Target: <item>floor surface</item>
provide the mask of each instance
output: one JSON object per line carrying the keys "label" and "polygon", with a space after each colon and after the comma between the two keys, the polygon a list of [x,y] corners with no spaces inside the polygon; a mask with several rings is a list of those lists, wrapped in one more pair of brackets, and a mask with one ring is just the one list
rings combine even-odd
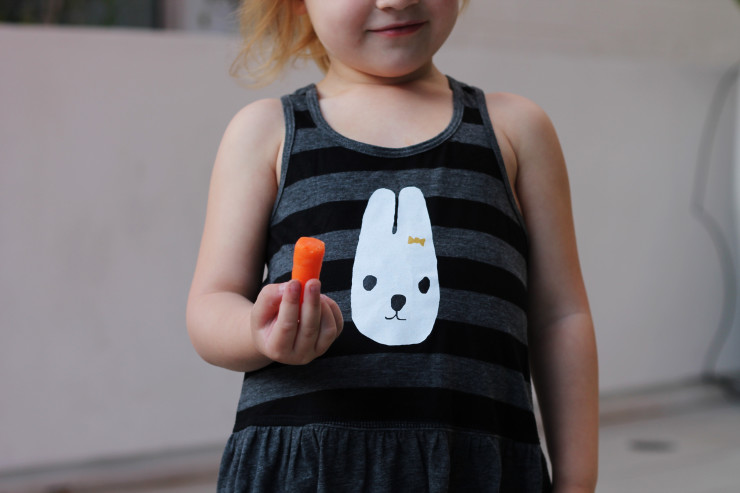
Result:
{"label": "floor surface", "polygon": [[653,417],[642,420],[602,426],[600,437],[600,476],[598,493],[740,493],[740,403],[726,403],[669,415]]}

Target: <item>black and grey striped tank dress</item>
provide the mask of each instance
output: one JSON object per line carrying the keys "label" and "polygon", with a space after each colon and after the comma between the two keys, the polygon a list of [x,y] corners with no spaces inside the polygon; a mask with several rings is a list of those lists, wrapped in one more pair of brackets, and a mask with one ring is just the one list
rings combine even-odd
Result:
{"label": "black and grey striped tank dress", "polygon": [[404,148],[384,148],[354,141],[335,132],[322,117],[314,84],[283,97],[286,131],[281,182],[270,222],[267,248],[268,284],[290,279],[293,245],[300,236],[314,236],[326,242],[326,254],[321,274],[322,290],[340,305],[345,321],[343,332],[326,354],[305,366],[272,365],[245,375],[233,433],[224,452],[219,480],[219,492],[293,492],[548,492],[549,478],[535,423],[528,362],[526,302],[527,238],[523,220],[515,204],[481,90],[448,78],[454,101],[453,117],[444,132],[425,142]]}

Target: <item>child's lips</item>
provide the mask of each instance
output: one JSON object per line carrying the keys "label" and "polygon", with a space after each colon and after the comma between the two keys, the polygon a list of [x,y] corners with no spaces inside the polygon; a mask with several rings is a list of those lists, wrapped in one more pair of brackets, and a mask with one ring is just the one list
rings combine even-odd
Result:
{"label": "child's lips", "polygon": [[370,30],[370,32],[387,36],[401,36],[414,33],[423,27],[427,22],[406,22],[404,23],[397,23]]}

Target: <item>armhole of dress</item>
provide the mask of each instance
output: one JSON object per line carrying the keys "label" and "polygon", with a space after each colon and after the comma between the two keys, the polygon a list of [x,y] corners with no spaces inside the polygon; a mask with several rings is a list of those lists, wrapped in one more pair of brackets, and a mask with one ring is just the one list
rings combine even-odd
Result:
{"label": "armhole of dress", "polygon": [[528,231],[521,211],[515,199],[510,180],[497,139],[494,132],[492,120],[489,113],[485,96],[482,90],[476,88],[475,90],[479,108],[490,144],[496,157],[497,165],[500,171],[510,206],[514,212],[528,242]]}
{"label": "armhole of dress", "polygon": [[280,180],[274,204],[271,212],[270,221],[271,226],[274,218],[282,197],[289,166],[290,158],[294,141],[295,131],[295,118],[293,106],[289,96],[280,97],[283,108],[285,128],[285,133],[281,159]]}

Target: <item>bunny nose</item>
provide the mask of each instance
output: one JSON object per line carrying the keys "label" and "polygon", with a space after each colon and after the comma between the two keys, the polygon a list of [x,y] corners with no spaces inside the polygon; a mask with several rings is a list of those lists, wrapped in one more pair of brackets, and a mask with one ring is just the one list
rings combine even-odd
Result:
{"label": "bunny nose", "polygon": [[401,310],[405,304],[406,300],[405,296],[398,294],[395,295],[391,297],[391,305],[393,310],[397,312]]}

